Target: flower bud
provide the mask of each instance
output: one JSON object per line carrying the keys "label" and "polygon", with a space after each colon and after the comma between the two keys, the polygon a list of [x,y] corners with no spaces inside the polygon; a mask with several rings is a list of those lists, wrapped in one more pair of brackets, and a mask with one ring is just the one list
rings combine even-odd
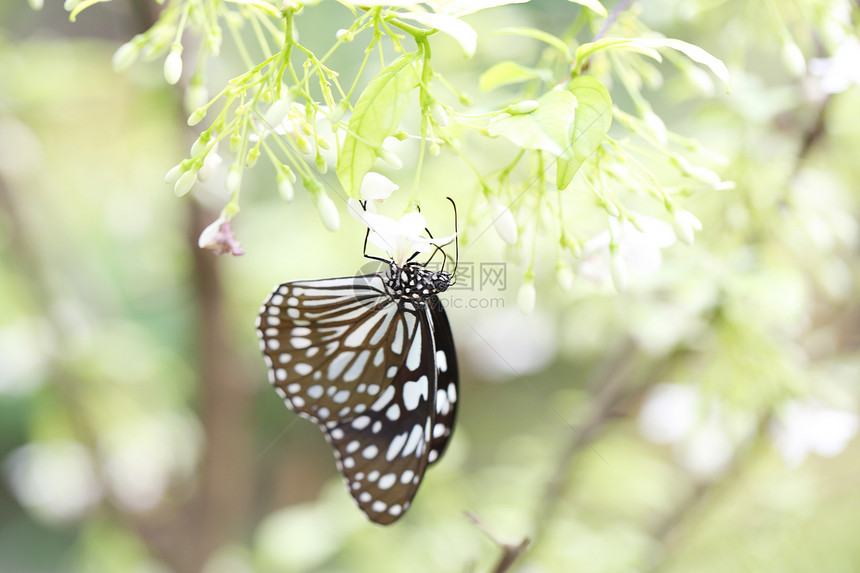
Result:
{"label": "flower bud", "polygon": [[508,208],[502,205],[495,196],[490,196],[489,201],[492,213],[494,227],[502,240],[511,245],[516,244],[518,237],[518,229],[513,215]]}
{"label": "flower bud", "polygon": [[310,146],[306,138],[298,134],[296,134],[295,138],[298,149],[304,154],[309,154],[311,150]]}
{"label": "flower bud", "polygon": [[31,9],[36,10],[40,10],[42,9],[44,4],[44,0],[29,0],[29,2]]}
{"label": "flower bud", "polygon": [[188,170],[187,161],[183,161],[173,167],[166,173],[164,178],[164,182],[168,184],[175,184],[178,179]]}
{"label": "flower bud", "polygon": [[169,85],[176,85],[181,78],[183,65],[181,54],[182,49],[181,45],[174,45],[166,57],[163,70],[165,79]]}
{"label": "flower bud", "polygon": [[504,109],[503,111],[512,115],[519,115],[531,113],[539,106],[539,102],[532,100],[523,100],[523,101],[513,104]]}
{"label": "flower bud", "polygon": [[275,101],[269,108],[264,115],[263,118],[264,125],[271,129],[273,129],[281,124],[289,112],[292,104],[291,99],[287,96]]}
{"label": "flower bud", "polygon": [[684,175],[713,187],[719,185],[721,182],[719,175],[710,169],[704,167],[691,165],[684,156],[677,155],[672,158],[673,162]]}
{"label": "flower bud", "polygon": [[620,217],[620,212],[617,206],[613,202],[605,199],[602,203],[602,206],[609,216],[616,218]]}
{"label": "flower bud", "polygon": [[324,226],[330,231],[335,232],[339,227],[340,221],[338,212],[336,207],[332,201],[324,191],[320,191],[317,196],[317,206]]}
{"label": "flower bud", "polygon": [[322,155],[318,153],[315,157],[315,164],[319,173],[324,175],[328,169],[327,163],[325,159]]}
{"label": "flower bud", "polygon": [[114,54],[112,58],[112,66],[115,71],[120,72],[130,67],[138,58],[140,51],[140,43],[137,36],[135,38],[119,47]]}
{"label": "flower bud", "polygon": [[448,123],[448,116],[443,106],[437,102],[434,102],[431,107],[431,116],[437,125],[442,128],[447,127]]}
{"label": "flower bud", "polygon": [[278,174],[276,177],[276,181],[279,193],[283,200],[290,203],[294,197],[294,186],[290,178],[283,169],[278,169]]}
{"label": "flower bud", "polygon": [[205,118],[207,111],[205,107],[200,107],[193,111],[189,117],[187,121],[187,126],[192,126],[196,125]]}
{"label": "flower bud", "polygon": [[204,159],[202,166],[198,173],[198,179],[201,181],[205,181],[209,180],[216,169],[222,162],[222,158],[217,152],[217,144],[209,152]]}
{"label": "flower bud", "polygon": [[694,241],[694,231],[701,230],[702,226],[701,222],[691,212],[681,209],[676,209],[673,215],[672,225],[678,239],[688,245],[692,245]]}
{"label": "flower bud", "polygon": [[232,133],[230,137],[229,142],[230,152],[237,153],[241,145],[242,141],[242,137],[238,129]]}
{"label": "flower bud", "polygon": [[259,146],[255,146],[248,151],[245,160],[245,167],[249,169],[254,167],[260,155],[260,150]]}
{"label": "flower bud", "polygon": [[354,34],[348,30],[344,29],[339,29],[336,33],[336,38],[344,42],[351,42],[354,38]]}
{"label": "flower bud", "polygon": [[242,174],[242,170],[239,166],[234,164],[229,168],[225,183],[225,187],[228,192],[232,194],[238,192],[241,186]]}
{"label": "flower bud", "polygon": [[433,157],[438,157],[441,151],[441,148],[439,144],[435,142],[432,142],[428,147],[429,154]]}
{"label": "flower bud", "polygon": [[204,151],[212,137],[211,132],[207,130],[202,132],[191,146],[190,153],[192,157],[197,155]]}
{"label": "flower bud", "polygon": [[517,298],[517,304],[518,308],[523,315],[528,316],[534,312],[536,301],[536,291],[533,278],[529,277],[525,278],[518,291]]}
{"label": "flower bud", "polygon": [[177,197],[180,197],[188,193],[193,186],[197,179],[197,171],[192,169],[184,172],[177,180],[174,187],[174,192]]}

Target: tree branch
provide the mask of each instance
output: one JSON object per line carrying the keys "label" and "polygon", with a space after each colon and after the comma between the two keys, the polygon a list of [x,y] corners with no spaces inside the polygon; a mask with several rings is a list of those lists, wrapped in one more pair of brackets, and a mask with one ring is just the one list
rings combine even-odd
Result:
{"label": "tree branch", "polygon": [[503,573],[509,570],[518,557],[525,552],[530,543],[530,539],[526,537],[518,544],[514,545],[501,541],[478,516],[468,511],[464,514],[470,521],[496,545],[502,550],[502,555],[492,570],[492,573]]}

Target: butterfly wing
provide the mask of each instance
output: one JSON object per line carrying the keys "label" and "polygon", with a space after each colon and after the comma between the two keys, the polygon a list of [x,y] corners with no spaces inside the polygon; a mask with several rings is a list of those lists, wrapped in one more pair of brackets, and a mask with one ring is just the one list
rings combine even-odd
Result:
{"label": "butterfly wing", "polygon": [[319,424],[333,447],[339,467],[357,504],[375,523],[392,523],[407,508],[418,487],[427,464],[428,445],[435,413],[430,402],[436,395],[435,349],[428,311],[416,308],[409,302],[396,301],[387,293],[381,274],[355,277],[285,283],[276,288],[263,304],[257,324],[261,345],[269,371],[269,378],[289,408]]}
{"label": "butterfly wing", "polygon": [[397,305],[386,292],[380,275],[365,276],[285,283],[277,287],[264,303],[257,321],[257,330],[266,363],[269,368],[269,379],[289,408],[319,424],[360,413],[391,383],[394,373],[389,366],[398,362],[406,349],[404,342],[412,332]]}
{"label": "butterfly wing", "polygon": [[360,509],[373,521],[380,524],[389,524],[397,520],[408,508],[421,482],[428,463],[428,450],[435,414],[432,403],[436,386],[436,372],[433,362],[435,351],[432,332],[428,319],[421,320],[424,311],[404,310],[405,316],[414,316],[418,325],[408,342],[408,352],[398,366],[393,381],[369,407],[365,414],[349,419],[344,419],[327,429],[327,438],[334,447],[339,469],[343,474],[349,490]]}
{"label": "butterfly wing", "polygon": [[438,379],[435,402],[435,418],[432,430],[432,439],[428,455],[428,461],[431,465],[441,457],[447,446],[455,424],[459,389],[459,372],[453,336],[444,308],[438,298],[434,296],[427,301],[435,342],[435,366]]}

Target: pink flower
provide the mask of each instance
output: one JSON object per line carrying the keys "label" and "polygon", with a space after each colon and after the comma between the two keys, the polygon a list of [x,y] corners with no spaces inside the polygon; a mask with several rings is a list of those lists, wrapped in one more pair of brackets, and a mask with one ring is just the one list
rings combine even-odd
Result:
{"label": "pink flower", "polygon": [[203,230],[199,238],[198,243],[200,248],[213,250],[216,254],[220,255],[229,253],[235,256],[239,256],[244,255],[239,242],[236,239],[231,228],[231,221],[222,214],[221,216]]}

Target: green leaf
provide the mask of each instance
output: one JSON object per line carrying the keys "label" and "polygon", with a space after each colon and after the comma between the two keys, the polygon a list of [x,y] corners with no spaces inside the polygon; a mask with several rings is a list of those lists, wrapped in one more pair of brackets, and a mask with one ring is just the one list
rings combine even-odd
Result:
{"label": "green leaf", "polygon": [[445,1],[433,3],[432,7],[437,13],[441,13],[459,17],[490,8],[506,5],[524,3],[530,0],[443,0]]}
{"label": "green leaf", "polygon": [[579,46],[575,53],[575,69],[580,69],[585,60],[595,53],[601,50],[616,48],[621,48],[630,49],[652,58],[658,61],[662,61],[662,57],[655,49],[641,44],[638,40],[621,38],[604,38],[594,42],[586,43]]}
{"label": "green leaf", "polygon": [[509,34],[532,38],[543,42],[559,50],[565,57],[568,61],[572,61],[572,57],[569,49],[566,43],[557,37],[541,30],[525,27],[507,27],[495,31],[491,35],[502,34]]}
{"label": "green leaf", "polygon": [[569,0],[570,2],[582,5],[582,6],[586,7],[599,15],[606,18],[608,14],[604,6],[597,0]]}
{"label": "green leaf", "polygon": [[410,92],[419,81],[413,65],[422,53],[417,51],[405,54],[390,64],[373,79],[364,90],[358,100],[348,126],[348,133],[337,162],[336,170],[338,178],[349,196],[355,198],[360,198],[360,185],[365,175],[377,158],[377,151],[386,137],[396,132],[407,107]]}
{"label": "green leaf", "polygon": [[630,49],[659,61],[663,60],[656,48],[669,48],[681,52],[692,60],[705,66],[728,86],[729,82],[729,76],[727,68],[723,62],[699,47],[680,40],[667,38],[637,38],[633,39],[615,38],[604,38],[595,42],[583,44],[576,50],[574,69],[580,69],[585,60],[596,52],[604,49],[621,48]]}
{"label": "green leaf", "polygon": [[489,91],[502,86],[527,81],[533,79],[541,79],[545,81],[551,81],[551,74],[546,70],[525,67],[512,61],[504,61],[492,67],[481,75],[479,82],[480,88],[484,92]]}
{"label": "green leaf", "polygon": [[557,189],[564,189],[569,185],[573,177],[586,159],[599,148],[610,127],[612,119],[612,103],[609,92],[601,82],[590,76],[577,76],[569,83],[569,88],[578,102],[578,107],[574,121],[570,143],[572,158],[559,158],[557,165]]}
{"label": "green leaf", "polygon": [[730,82],[729,74],[726,65],[720,60],[699,47],[680,40],[667,38],[646,38],[637,40],[639,43],[650,48],[670,48],[682,53],[692,60],[705,66],[728,86]]}
{"label": "green leaf", "polygon": [[471,26],[458,18],[447,14],[439,14],[420,12],[410,12],[408,13],[397,13],[398,18],[409,19],[416,21],[428,27],[436,29],[453,37],[461,46],[468,57],[471,57],[475,53],[477,41],[477,34]]}
{"label": "green leaf", "polygon": [[576,115],[577,101],[571,92],[564,90],[552,90],[538,100],[538,107],[530,113],[517,115],[503,113],[493,118],[488,125],[488,132],[493,136],[503,136],[525,149],[539,149],[547,151],[557,156],[569,156],[569,143],[571,139],[572,127]]}

